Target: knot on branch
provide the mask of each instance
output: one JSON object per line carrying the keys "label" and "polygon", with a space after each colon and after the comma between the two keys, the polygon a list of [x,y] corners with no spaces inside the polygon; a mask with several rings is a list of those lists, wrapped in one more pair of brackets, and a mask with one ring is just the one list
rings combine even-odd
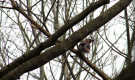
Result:
{"label": "knot on branch", "polygon": [[12,6],[13,8],[17,10],[20,6],[19,5],[17,2],[18,1],[11,0]]}

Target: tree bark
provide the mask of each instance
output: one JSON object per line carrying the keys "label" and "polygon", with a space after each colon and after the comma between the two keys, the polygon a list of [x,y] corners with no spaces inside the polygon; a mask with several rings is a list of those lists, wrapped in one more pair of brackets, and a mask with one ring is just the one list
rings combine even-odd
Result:
{"label": "tree bark", "polygon": [[134,67],[135,69],[135,60],[134,62],[130,64],[124,69],[123,69],[119,75],[112,80],[135,80],[135,76],[134,75],[135,71]]}
{"label": "tree bark", "polygon": [[[23,55],[11,63],[5,67],[4,66],[3,70],[0,71],[0,78],[1,78],[6,74],[21,64],[30,59],[34,57],[39,55],[41,51],[48,47],[52,46],[50,45],[54,45],[54,44],[57,39],[57,38],[61,36],[64,32],[72,27],[74,26],[72,25],[74,25],[83,19],[90,13],[99,7],[103,5],[108,3],[108,0],[101,0],[97,2],[91,3],[90,6],[83,11],[72,19],[67,23],[64,24],[66,25],[63,25],[61,29],[58,31],[52,36],[51,35],[51,34],[46,31],[42,29],[42,27],[38,24],[29,16],[23,11],[22,10],[21,8],[17,8],[16,4],[15,4],[14,0],[11,0],[13,7],[16,9],[24,16],[33,24],[43,33],[47,36],[50,37],[52,37],[42,43],[32,50],[28,51]],[[63,32],[60,34],[60,31]],[[67,29],[62,29],[65,28]],[[58,35],[59,33],[59,36]]]}

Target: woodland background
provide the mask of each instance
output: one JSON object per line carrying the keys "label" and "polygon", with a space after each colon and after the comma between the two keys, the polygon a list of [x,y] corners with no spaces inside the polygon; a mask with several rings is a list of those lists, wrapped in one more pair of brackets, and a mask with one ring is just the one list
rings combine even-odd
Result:
{"label": "woodland background", "polygon": [[[135,67],[134,57],[135,57],[135,0],[73,0],[0,0],[0,62],[0,80],[14,80],[18,79],[23,80],[135,80],[135,76],[134,75],[135,71],[134,67]],[[90,46],[90,54],[86,55],[80,53],[77,48],[79,42],[86,38],[86,37],[95,40]]]}

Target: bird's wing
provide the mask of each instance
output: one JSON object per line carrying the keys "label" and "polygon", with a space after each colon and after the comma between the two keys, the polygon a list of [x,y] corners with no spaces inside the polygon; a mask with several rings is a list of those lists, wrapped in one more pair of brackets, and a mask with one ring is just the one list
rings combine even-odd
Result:
{"label": "bird's wing", "polygon": [[87,43],[86,48],[90,49],[90,44],[89,46]]}

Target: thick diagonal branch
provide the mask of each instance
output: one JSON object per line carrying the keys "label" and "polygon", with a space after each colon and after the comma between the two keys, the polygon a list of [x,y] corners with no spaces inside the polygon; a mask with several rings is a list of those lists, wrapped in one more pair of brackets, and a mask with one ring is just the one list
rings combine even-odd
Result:
{"label": "thick diagonal branch", "polygon": [[2,77],[9,72],[15,68],[19,65],[28,60],[40,54],[41,51],[48,47],[55,44],[53,43],[56,42],[57,38],[58,38],[69,29],[82,20],[91,12],[101,6],[109,2],[107,1],[109,0],[100,0],[97,2],[91,3],[90,6],[83,11],[72,19],[67,23],[60,29],[54,34],[51,36],[51,34],[43,29],[43,28],[30,17],[21,9],[21,7],[19,8],[17,7],[14,1],[15,0],[11,0],[13,7],[18,11],[24,16],[33,24],[39,29],[37,30],[39,30],[44,34],[49,37],[52,37],[50,38],[44,42],[42,43],[38,46],[32,50],[31,50],[28,52],[27,52],[20,57],[18,58],[13,62],[8,65],[0,71],[0,78]]}

